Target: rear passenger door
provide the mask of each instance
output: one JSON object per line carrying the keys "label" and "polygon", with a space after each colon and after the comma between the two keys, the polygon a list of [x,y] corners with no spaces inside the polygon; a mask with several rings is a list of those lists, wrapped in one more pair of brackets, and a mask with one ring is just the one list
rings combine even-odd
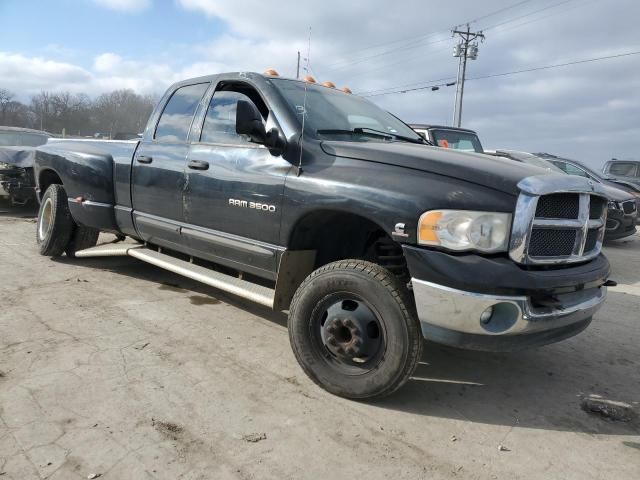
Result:
{"label": "rear passenger door", "polygon": [[171,248],[182,250],[183,240],[180,234],[180,223],[184,221],[184,211],[185,166],[189,147],[189,133],[195,113],[210,83],[199,83],[178,87],[169,98],[158,121],[152,138],[144,138],[137,150],[132,165],[132,199],[134,211],[134,218],[137,230],[144,240]]}
{"label": "rear passenger door", "polygon": [[276,125],[275,120],[269,117],[269,109],[256,90],[246,84],[239,83],[235,85],[226,84],[215,91],[209,103],[199,139],[193,139],[187,162],[187,191],[185,207],[187,225],[182,231],[190,246],[201,257],[267,278],[274,278],[280,251],[284,250],[278,246],[279,239],[282,197],[286,175],[291,168],[291,163],[278,156],[274,156],[262,145],[252,143],[247,137],[237,134],[235,129],[237,100],[253,101],[263,115],[267,130]]}

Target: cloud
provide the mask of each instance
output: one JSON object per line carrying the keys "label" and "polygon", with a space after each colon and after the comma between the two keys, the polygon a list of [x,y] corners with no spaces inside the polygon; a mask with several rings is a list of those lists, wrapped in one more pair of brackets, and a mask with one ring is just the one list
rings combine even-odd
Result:
{"label": "cloud", "polygon": [[95,3],[101,6],[111,9],[124,12],[139,12],[145,10],[151,6],[151,0],[91,0]]}
{"label": "cloud", "polygon": [[73,90],[77,88],[83,88],[92,78],[91,73],[77,65],[45,59],[40,57],[28,57],[23,55],[0,52],[0,83],[3,87],[23,94],[27,92],[33,92],[55,88],[62,90]]}

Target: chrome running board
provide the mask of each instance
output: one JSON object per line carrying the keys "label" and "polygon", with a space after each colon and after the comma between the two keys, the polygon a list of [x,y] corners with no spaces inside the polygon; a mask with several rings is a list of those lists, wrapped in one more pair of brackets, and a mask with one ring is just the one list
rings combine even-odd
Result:
{"label": "chrome running board", "polygon": [[81,258],[98,257],[127,256],[130,249],[134,249],[143,248],[143,245],[138,244],[114,243],[108,243],[75,252],[75,257]]}
{"label": "chrome running board", "polygon": [[141,245],[119,243],[102,245],[76,252],[75,256],[80,258],[91,257],[120,256],[130,256],[153,265],[224,291],[252,301],[270,308],[274,307],[275,290],[229,275],[225,274],[152,250]]}

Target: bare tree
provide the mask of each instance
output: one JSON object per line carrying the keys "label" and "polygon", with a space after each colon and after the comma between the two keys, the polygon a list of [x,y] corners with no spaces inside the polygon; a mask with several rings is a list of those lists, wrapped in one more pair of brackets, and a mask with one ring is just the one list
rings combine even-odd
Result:
{"label": "bare tree", "polygon": [[96,124],[104,128],[104,130],[112,138],[118,133],[138,133],[142,131],[153,108],[154,102],[150,96],[142,96],[129,89],[123,89],[100,95],[94,103],[94,112]]}
{"label": "bare tree", "polygon": [[75,136],[93,136],[97,133],[108,135],[111,139],[119,133],[135,134],[142,132],[156,102],[155,96],[138,94],[131,90],[125,89],[103,94],[94,100],[84,94],[75,94],[68,92],[55,92],[43,91],[31,97],[28,106],[16,100],[13,92],[0,88],[0,125],[21,126],[45,130],[55,134],[63,134]]}

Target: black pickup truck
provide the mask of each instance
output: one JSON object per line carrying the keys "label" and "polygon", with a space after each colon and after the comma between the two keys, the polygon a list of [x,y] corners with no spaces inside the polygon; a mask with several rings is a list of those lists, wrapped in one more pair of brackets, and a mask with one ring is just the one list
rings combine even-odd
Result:
{"label": "black pickup truck", "polygon": [[[387,395],[401,386],[418,366],[424,338],[461,348],[506,351],[547,344],[576,334],[586,328],[605,298],[610,267],[601,250],[607,202],[598,185],[584,178],[550,174],[542,169],[503,159],[433,147],[401,121],[362,98],[317,84],[252,73],[231,73],[191,79],[171,86],[152,113],[141,141],[62,141],[37,148],[36,175],[41,204],[37,226],[37,241],[42,255],[97,256],[128,255],[276,309],[289,311],[289,336],[295,356],[306,373],[326,390],[352,399]],[[139,240],[96,245],[99,230]]]}

